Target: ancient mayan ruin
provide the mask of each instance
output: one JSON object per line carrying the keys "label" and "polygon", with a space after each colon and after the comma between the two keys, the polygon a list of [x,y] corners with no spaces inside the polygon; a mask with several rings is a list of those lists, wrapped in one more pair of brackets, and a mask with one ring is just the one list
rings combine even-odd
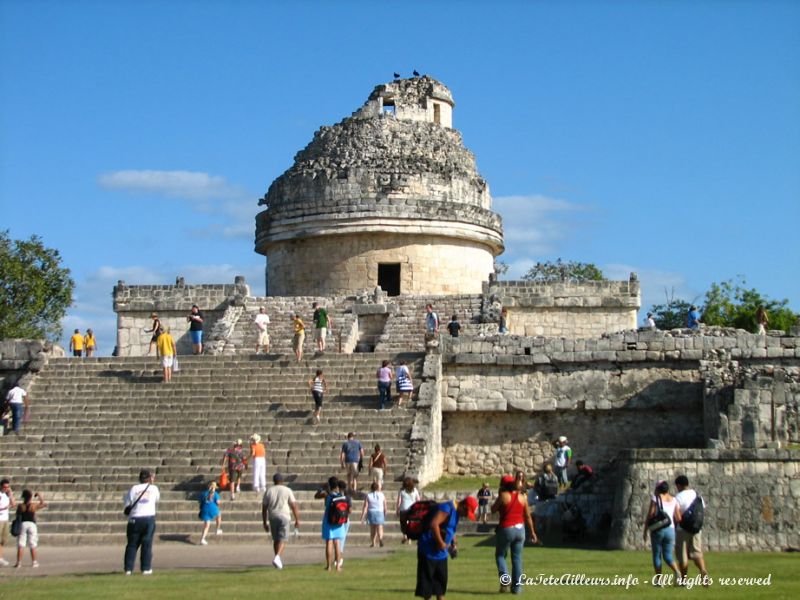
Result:
{"label": "ancient mayan ruin", "polygon": [[[336,125],[321,127],[264,195],[255,225],[255,251],[266,256],[267,296],[255,297],[243,277],[224,284],[182,281],[166,286],[118,283],[112,294],[118,319],[117,356],[81,362],[51,358],[43,346],[1,343],[0,365],[7,376],[22,374],[41,404],[40,420],[31,423],[26,440],[3,439],[3,454],[38,453],[54,443],[65,449],[112,439],[123,467],[153,466],[171,497],[175,535],[194,510],[188,495],[217,473],[218,452],[232,439],[259,431],[271,434],[272,469],[284,471],[295,489],[310,491],[337,466],[335,452],[345,430],[358,429],[365,445],[380,441],[394,466],[392,488],[404,473],[418,477],[423,485],[443,475],[495,476],[522,468],[532,478],[553,455],[553,439],[566,435],[576,456],[596,468],[593,482],[540,509],[542,520],[557,517],[567,501],[580,509],[587,534],[613,548],[641,548],[642,511],[655,481],[686,473],[712,507],[704,540],[710,550],[774,550],[800,546],[800,433],[800,331],[768,331],[765,336],[721,328],[662,331],[636,329],[641,289],[636,274],[620,281],[538,283],[497,280],[492,263],[504,250],[502,223],[476,161],[453,126],[455,101],[444,85],[426,75],[377,85],[362,107]],[[191,353],[185,315],[194,303],[206,314],[206,356],[182,358],[183,371],[162,401],[153,401],[155,361],[147,357],[151,311],[173,330],[180,355]],[[57,468],[57,490],[68,498],[116,496],[131,477],[72,463],[57,451],[48,463],[13,461],[10,474],[17,479],[54,481],[49,468]],[[383,359],[408,359],[414,373],[415,401],[409,409],[375,410],[374,370]],[[326,306],[334,322],[328,353],[314,355],[309,334],[304,361],[293,363],[289,314],[299,312],[310,328],[313,301]],[[314,368],[325,368],[337,397],[314,439],[302,439],[308,403],[305,381]],[[455,314],[462,324],[461,336],[425,335],[425,305],[432,303],[443,325]],[[270,354],[255,356],[253,319],[262,306],[270,317]],[[63,525],[64,540],[101,539],[104,532]],[[79,386],[93,386],[95,400],[81,405],[72,402]],[[231,541],[257,535],[258,522],[232,529]],[[501,307],[507,310],[510,334],[497,331]],[[127,420],[153,427],[146,435],[120,424]],[[750,500],[742,503],[730,490],[742,490]],[[189,459],[175,451],[193,447]]]}

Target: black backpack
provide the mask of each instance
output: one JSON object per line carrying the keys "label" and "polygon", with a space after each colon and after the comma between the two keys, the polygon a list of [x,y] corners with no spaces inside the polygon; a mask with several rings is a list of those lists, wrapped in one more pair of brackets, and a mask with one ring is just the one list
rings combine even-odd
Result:
{"label": "black backpack", "polygon": [[330,503],[327,516],[328,524],[332,526],[337,526],[345,524],[349,518],[351,504],[350,500],[347,496],[341,495],[333,498]]}
{"label": "black backpack", "polygon": [[704,523],[704,506],[701,496],[698,494],[688,508],[682,515],[680,523],[680,527],[685,531],[692,534],[700,533]]}

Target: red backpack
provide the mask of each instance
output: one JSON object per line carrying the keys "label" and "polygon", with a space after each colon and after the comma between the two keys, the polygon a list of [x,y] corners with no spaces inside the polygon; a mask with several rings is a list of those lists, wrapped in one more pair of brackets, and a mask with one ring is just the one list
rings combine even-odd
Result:
{"label": "red backpack", "polygon": [[346,496],[342,495],[332,498],[330,503],[327,516],[328,524],[332,526],[337,526],[345,524],[349,518],[351,504],[350,499]]}
{"label": "red backpack", "polygon": [[424,532],[430,529],[431,523],[435,515],[438,511],[438,503],[433,500],[422,500],[414,502],[406,512],[402,514],[400,521],[402,531],[404,535],[413,540],[418,540]]}

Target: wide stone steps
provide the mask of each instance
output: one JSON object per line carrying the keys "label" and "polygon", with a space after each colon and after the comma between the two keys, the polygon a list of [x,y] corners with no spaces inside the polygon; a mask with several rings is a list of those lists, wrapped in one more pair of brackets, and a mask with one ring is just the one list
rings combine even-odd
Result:
{"label": "wide stone steps", "polygon": [[[409,436],[415,413],[414,406],[378,411],[375,372],[384,357],[398,364],[399,357],[378,353],[364,356],[327,354],[298,364],[286,358],[248,355],[181,357],[182,368],[171,385],[161,384],[155,357],[53,359],[30,386],[32,413],[21,434],[0,437],[3,477],[9,477],[18,495],[24,487],[44,492],[50,507],[40,515],[42,542],[48,544],[115,543],[124,538],[125,520],[120,509],[122,495],[134,482],[141,467],[153,469],[164,498],[160,508],[158,535],[163,539],[185,539],[196,535],[200,528],[194,494],[220,475],[223,452],[235,440],[259,432],[267,443],[267,479],[279,469],[299,496],[307,538],[317,544],[323,504],[307,496],[332,475],[345,476],[339,464],[339,452],[347,431],[356,430],[368,456],[374,443],[380,443],[389,463],[386,485],[395,488],[409,461]],[[211,543],[263,542],[266,537],[260,525],[260,494],[251,493],[252,471],[243,473],[243,493],[232,503],[223,492],[224,534]],[[314,406],[307,383],[316,368],[324,368],[329,385],[320,425],[308,423]],[[419,354],[404,355],[419,386],[423,357]],[[353,524],[352,541],[367,540],[368,527]],[[370,480],[365,470],[361,477],[362,487]],[[354,510],[360,512],[360,499]]]}

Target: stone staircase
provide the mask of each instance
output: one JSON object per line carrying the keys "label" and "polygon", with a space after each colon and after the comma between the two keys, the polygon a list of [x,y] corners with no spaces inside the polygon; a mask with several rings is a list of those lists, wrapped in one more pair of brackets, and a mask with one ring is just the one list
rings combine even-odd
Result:
{"label": "stone staircase", "polygon": [[446,326],[453,314],[457,315],[462,328],[462,334],[466,333],[471,325],[477,324],[481,312],[482,295],[473,295],[421,297],[417,296],[398,296],[389,300],[397,305],[397,310],[388,317],[384,330],[375,348],[375,352],[396,353],[405,350],[423,352],[425,348],[426,314],[425,306],[431,303],[440,320],[440,333],[447,334]]}
{"label": "stone staircase", "polygon": [[236,323],[228,344],[236,349],[236,353],[249,354],[255,350],[256,332],[254,321],[260,307],[264,306],[269,317],[270,353],[293,354],[291,344],[294,333],[293,325],[289,316],[299,312],[306,327],[306,334],[303,353],[313,354],[316,350],[314,339],[314,331],[312,302],[317,301],[328,310],[334,326],[328,334],[326,352],[339,352],[339,337],[341,337],[343,352],[351,351],[355,342],[352,338],[356,321],[356,317],[348,311],[344,302],[329,299],[313,297],[249,297],[245,299],[244,310]]}
{"label": "stone staircase", "polygon": [[[117,543],[124,539],[125,521],[121,511],[121,496],[135,481],[141,467],[153,469],[162,494],[158,530],[159,539],[196,540],[200,528],[195,497],[209,480],[218,478],[223,454],[235,439],[258,433],[268,441],[268,479],[279,469],[297,495],[308,541],[317,544],[323,501],[313,500],[313,491],[331,475],[343,475],[337,458],[346,433],[355,430],[368,455],[375,443],[380,443],[390,463],[385,492],[392,508],[401,475],[410,468],[409,439],[415,411],[412,407],[376,411],[375,371],[383,358],[399,361],[399,356],[380,354],[328,355],[307,358],[298,363],[286,355],[255,355],[180,357],[181,369],[170,384],[160,384],[160,372],[155,357],[82,359],[52,359],[30,387],[32,413],[21,434],[1,437],[2,477],[9,477],[18,496],[24,488],[41,491],[50,505],[40,516],[42,541],[46,544]],[[250,491],[250,472],[235,502],[222,493],[224,542],[263,541],[265,537],[260,522],[260,495]],[[308,423],[313,404],[306,382],[318,367],[324,370],[329,386],[319,426]],[[351,535],[355,543],[367,541],[368,528],[356,523],[362,502],[356,501]],[[422,354],[404,354],[419,383],[423,358]],[[388,525],[387,535],[399,535],[396,525]],[[368,483],[367,473],[362,474],[362,484]]]}

